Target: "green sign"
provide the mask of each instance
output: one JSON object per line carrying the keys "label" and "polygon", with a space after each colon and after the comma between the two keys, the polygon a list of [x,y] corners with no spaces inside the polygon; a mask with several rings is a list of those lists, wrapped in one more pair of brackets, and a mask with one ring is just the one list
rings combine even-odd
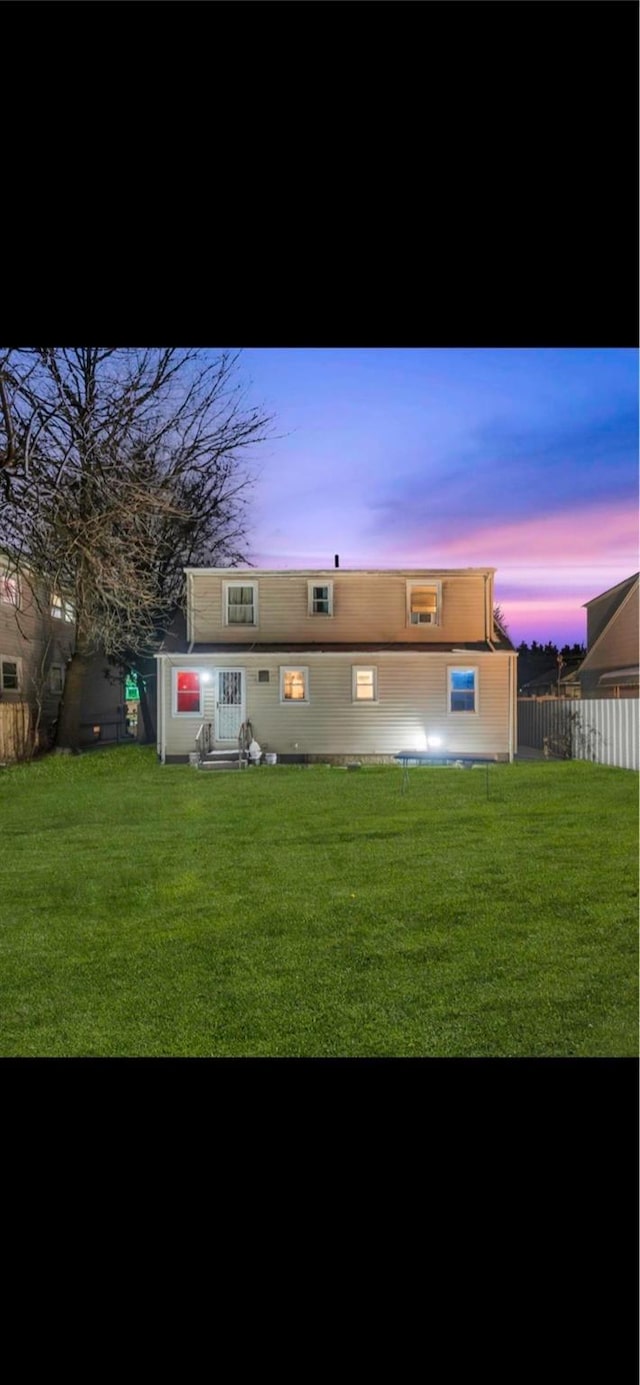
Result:
{"label": "green sign", "polygon": [[125,700],[130,701],[139,700],[139,691],[137,683],[137,674],[132,674],[125,678]]}

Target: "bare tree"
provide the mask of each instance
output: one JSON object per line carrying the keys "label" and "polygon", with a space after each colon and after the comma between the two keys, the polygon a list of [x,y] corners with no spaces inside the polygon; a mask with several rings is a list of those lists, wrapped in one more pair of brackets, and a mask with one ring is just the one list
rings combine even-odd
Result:
{"label": "bare tree", "polygon": [[98,649],[114,662],[128,663],[157,647],[158,634],[172,605],[181,598],[182,566],[196,560],[232,564],[242,558],[247,495],[252,479],[243,460],[250,448],[270,435],[272,420],[262,409],[247,405],[245,388],[238,379],[239,353],[211,354],[191,349],[39,348],[0,354],[4,396],[0,393],[0,456],[5,457],[0,543],[18,569],[26,566],[73,606],[76,624],[76,649],[68,667],[58,727],[58,746],[78,747],[81,701],[87,662]]}
{"label": "bare tree", "polygon": [[494,625],[499,635],[507,639],[509,638],[509,628],[505,618],[503,610],[500,604],[496,604],[493,609],[493,617]]}

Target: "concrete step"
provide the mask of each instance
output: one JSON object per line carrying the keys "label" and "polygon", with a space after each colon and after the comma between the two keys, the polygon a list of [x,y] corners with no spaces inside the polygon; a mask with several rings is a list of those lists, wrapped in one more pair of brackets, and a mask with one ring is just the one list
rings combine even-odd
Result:
{"label": "concrete step", "polygon": [[208,771],[233,771],[238,773],[240,768],[237,760],[235,761],[210,761],[204,760],[199,763],[198,769]]}
{"label": "concrete step", "polygon": [[235,749],[227,749],[223,750],[212,750],[205,753],[205,761],[209,762],[224,761],[233,761],[237,762],[240,754],[239,750]]}

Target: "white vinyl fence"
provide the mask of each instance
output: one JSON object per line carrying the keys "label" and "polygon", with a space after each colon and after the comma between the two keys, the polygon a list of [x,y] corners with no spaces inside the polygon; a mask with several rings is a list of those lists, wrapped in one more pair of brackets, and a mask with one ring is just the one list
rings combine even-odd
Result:
{"label": "white vinyl fence", "polygon": [[521,746],[547,750],[553,756],[590,760],[601,764],[636,770],[640,769],[639,744],[640,700],[634,698],[579,700],[546,698],[541,700],[521,698],[518,703],[518,741]]}
{"label": "white vinyl fence", "polygon": [[589,759],[601,764],[636,770],[640,769],[639,752],[639,721],[640,701],[636,698],[583,700],[575,703],[572,710],[576,716],[572,739],[572,757],[578,759]]}

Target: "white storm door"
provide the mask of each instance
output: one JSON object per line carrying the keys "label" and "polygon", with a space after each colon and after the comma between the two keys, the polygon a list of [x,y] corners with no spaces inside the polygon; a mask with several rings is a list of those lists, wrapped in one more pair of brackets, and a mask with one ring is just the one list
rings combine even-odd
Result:
{"label": "white storm door", "polygon": [[215,741],[237,741],[239,730],[245,718],[244,703],[245,699],[244,686],[244,669],[217,669],[215,676],[215,693],[216,697],[215,718]]}

